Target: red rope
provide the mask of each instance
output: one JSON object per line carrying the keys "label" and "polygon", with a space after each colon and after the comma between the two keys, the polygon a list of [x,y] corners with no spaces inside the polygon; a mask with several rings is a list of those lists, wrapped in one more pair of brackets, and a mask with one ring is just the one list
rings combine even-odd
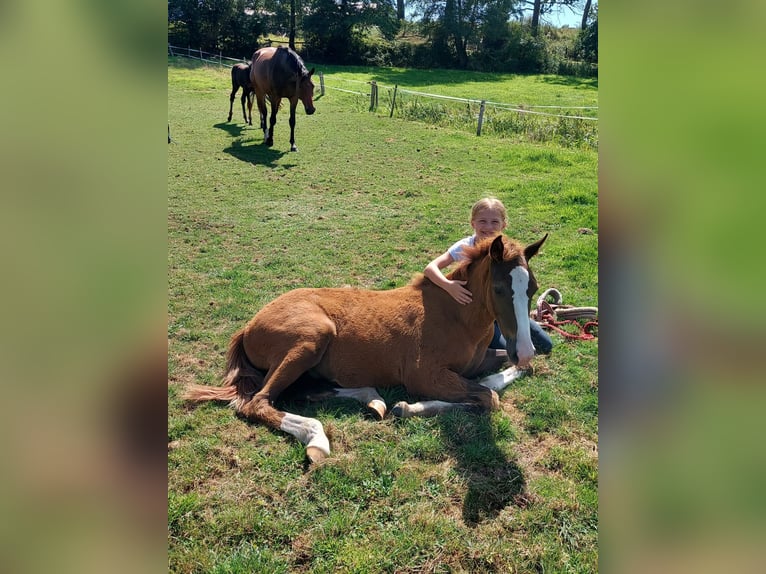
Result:
{"label": "red rope", "polygon": [[[575,320],[567,320],[557,321],[553,309],[549,303],[542,301],[538,305],[536,319],[540,324],[543,327],[557,332],[566,338],[580,340],[591,340],[597,338],[598,321],[591,321],[582,325]],[[561,326],[575,325],[580,332],[576,334],[564,330]]]}

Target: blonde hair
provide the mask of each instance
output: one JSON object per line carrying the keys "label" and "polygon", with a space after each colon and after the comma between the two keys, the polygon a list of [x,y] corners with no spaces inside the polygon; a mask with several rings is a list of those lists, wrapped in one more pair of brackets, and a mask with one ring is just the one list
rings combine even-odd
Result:
{"label": "blonde hair", "polygon": [[480,211],[489,210],[497,211],[501,214],[503,222],[507,224],[507,214],[506,209],[501,200],[493,197],[485,197],[476,202],[472,207],[471,212],[471,220],[472,222]]}

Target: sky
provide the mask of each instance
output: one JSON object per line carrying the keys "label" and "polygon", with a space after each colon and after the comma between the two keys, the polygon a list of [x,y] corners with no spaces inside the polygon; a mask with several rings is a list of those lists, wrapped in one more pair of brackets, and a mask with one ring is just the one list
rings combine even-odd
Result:
{"label": "sky", "polygon": [[[555,26],[560,27],[567,25],[572,28],[580,28],[582,16],[581,8],[574,12],[566,8],[561,9],[558,13],[545,16],[545,21]],[[406,14],[408,18],[412,18],[411,10],[407,10]]]}
{"label": "sky", "polygon": [[560,27],[567,25],[572,28],[580,28],[582,17],[581,11],[572,12],[571,10],[565,8],[560,10],[557,14],[548,15],[544,18],[554,26]]}

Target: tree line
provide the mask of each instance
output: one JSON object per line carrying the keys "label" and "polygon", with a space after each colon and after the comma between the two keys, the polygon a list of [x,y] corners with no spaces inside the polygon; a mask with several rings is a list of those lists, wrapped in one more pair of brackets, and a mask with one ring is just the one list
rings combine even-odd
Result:
{"label": "tree line", "polygon": [[[272,34],[286,37],[290,46],[312,62],[329,64],[452,68],[499,72],[595,75],[598,58],[598,4],[589,0],[168,0],[168,41],[172,44],[247,59]],[[547,23],[552,15],[563,9],[580,16],[581,26],[577,30],[558,29]]]}

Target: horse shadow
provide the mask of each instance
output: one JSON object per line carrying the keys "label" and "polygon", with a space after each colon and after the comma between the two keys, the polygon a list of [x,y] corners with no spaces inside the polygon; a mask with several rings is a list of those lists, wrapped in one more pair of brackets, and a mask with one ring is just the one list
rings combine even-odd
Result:
{"label": "horse shadow", "polygon": [[[222,122],[213,126],[223,130],[236,138],[229,147],[223,149],[223,151],[242,161],[256,165],[263,165],[269,167],[277,167],[277,162],[286,152],[269,147],[264,144],[255,144],[249,139],[245,140],[246,130],[248,126],[235,124],[226,122]],[[286,168],[293,167],[293,164],[280,164],[280,167]],[[256,133],[261,136],[260,129]]]}
{"label": "horse shadow", "polygon": [[[487,520],[491,520],[509,505],[522,506],[526,505],[526,479],[520,467],[497,446],[498,434],[493,427],[490,414],[465,410],[454,410],[437,415],[444,448],[456,462],[455,470],[468,487],[463,502],[462,517],[465,524],[472,528]],[[275,404],[279,408],[317,419],[330,408],[335,418],[352,417],[359,413],[359,405],[353,401],[334,398],[331,390],[335,384],[311,377],[303,377],[278,397]],[[377,389],[387,404],[391,405],[401,400],[413,401],[417,399],[409,395],[402,386]],[[369,411],[364,411],[373,424],[376,419]],[[309,470],[309,463],[305,462],[304,470]],[[395,419],[400,425],[405,419]]]}
{"label": "horse shadow", "polygon": [[503,509],[512,504],[520,507],[526,499],[526,480],[521,468],[498,447],[490,415],[458,411],[453,411],[439,415],[442,437],[446,448],[456,460],[456,472],[466,481],[467,489],[463,503],[462,516],[466,525],[473,527],[484,521],[495,518]]}
{"label": "horse shadow", "polygon": [[[437,415],[439,429],[445,450],[455,461],[454,471],[461,477],[467,488],[462,504],[462,516],[464,523],[470,527],[475,527],[484,521],[494,519],[509,505],[524,507],[527,503],[527,483],[525,475],[519,465],[498,446],[498,440],[502,439],[503,430],[496,431],[492,423],[492,415],[484,412],[457,409]],[[412,402],[418,398],[409,395],[402,386],[377,389],[387,405],[392,405],[401,400]],[[347,405],[350,413],[359,405]],[[407,419],[395,419],[400,425]]]}
{"label": "horse shadow", "polygon": [[250,128],[252,127],[243,123],[227,122],[221,122],[213,125],[213,127],[220,129],[226,132],[233,137],[244,137],[246,128]]}

